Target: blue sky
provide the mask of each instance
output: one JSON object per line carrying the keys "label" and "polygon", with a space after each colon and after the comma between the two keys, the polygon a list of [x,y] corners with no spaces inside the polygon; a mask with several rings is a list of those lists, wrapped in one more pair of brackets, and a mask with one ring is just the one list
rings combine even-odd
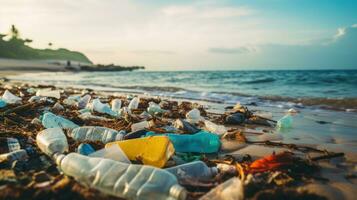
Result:
{"label": "blue sky", "polygon": [[34,40],[32,46],[45,49],[48,42],[54,43],[54,48],[63,47],[83,52],[92,60],[97,63],[114,63],[124,65],[145,65],[150,70],[215,69],[288,69],[304,68],[311,69],[336,68],[357,69],[357,48],[356,44],[357,36],[357,1],[353,0],[241,0],[229,1],[225,0],[189,1],[184,0],[176,1],[162,0],[158,1],[138,0],[108,0],[104,1],[88,0],[64,0],[60,1],[50,0],[18,0],[6,1],[0,0],[0,32],[7,32],[11,24],[17,25],[23,36]]}

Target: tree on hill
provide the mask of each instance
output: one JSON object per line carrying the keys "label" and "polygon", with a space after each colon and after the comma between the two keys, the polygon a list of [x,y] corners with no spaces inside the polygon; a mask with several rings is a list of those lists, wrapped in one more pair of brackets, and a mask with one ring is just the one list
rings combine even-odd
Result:
{"label": "tree on hill", "polygon": [[14,26],[16,25],[12,25],[10,31],[11,37],[14,38],[18,39],[20,34],[19,35],[19,30]]}

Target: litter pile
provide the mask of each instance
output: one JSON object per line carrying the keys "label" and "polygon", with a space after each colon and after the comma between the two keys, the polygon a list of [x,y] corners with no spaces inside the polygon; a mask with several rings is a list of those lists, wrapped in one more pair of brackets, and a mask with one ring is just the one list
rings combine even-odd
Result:
{"label": "litter pile", "polygon": [[[253,112],[246,107],[239,104],[226,108],[226,112],[222,114],[207,112],[204,106],[191,102],[167,100],[151,97],[101,95],[89,89],[80,90],[68,88],[64,90],[51,86],[5,85],[0,90],[0,165],[1,169],[0,188],[0,199],[179,199],[324,199],[324,197],[304,191],[298,191],[296,187],[322,178],[318,176],[319,168],[316,161],[344,155],[340,153],[334,153],[303,146],[270,141],[251,139],[257,136],[265,135],[274,136],[274,129],[288,129],[292,127],[293,117],[295,110],[290,110],[288,114],[277,122],[271,119],[271,113]],[[236,146],[248,146],[257,145],[285,148],[285,151],[254,159],[250,154],[231,154],[237,150]],[[306,157],[310,151],[315,157]]]}

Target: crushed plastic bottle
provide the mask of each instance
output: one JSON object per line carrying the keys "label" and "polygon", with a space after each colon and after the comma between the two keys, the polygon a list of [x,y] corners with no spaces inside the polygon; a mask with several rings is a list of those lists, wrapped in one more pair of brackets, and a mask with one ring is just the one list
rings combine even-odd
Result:
{"label": "crushed plastic bottle", "polygon": [[147,131],[146,136],[153,136],[164,135],[168,136],[170,140],[174,146],[176,152],[187,152],[208,153],[213,153],[218,152],[219,148],[220,148],[221,144],[219,137],[215,134],[204,131],[201,131],[197,133],[192,135],[178,134],[171,133],[163,134],[157,134],[153,132],[148,132]]}
{"label": "crushed plastic bottle", "polygon": [[131,125],[131,131],[133,132],[148,128],[150,127],[150,123],[147,121],[143,121],[141,122],[135,123]]}
{"label": "crushed plastic bottle", "polygon": [[62,128],[71,129],[78,127],[78,125],[77,125],[71,121],[60,116],[58,116],[50,112],[46,112],[42,117],[42,125],[46,128],[54,128],[58,127]]}
{"label": "crushed plastic bottle", "polygon": [[221,136],[227,132],[227,129],[222,125],[218,125],[214,123],[207,120],[204,121],[206,130],[208,130],[208,131],[216,134],[220,136]]}
{"label": "crushed plastic bottle", "polygon": [[115,117],[119,115],[116,112],[112,111],[109,105],[108,104],[104,104],[98,99],[94,99],[91,104],[91,107],[92,111],[96,111],[96,112],[108,114]]}
{"label": "crushed plastic bottle", "polygon": [[137,109],[139,104],[139,98],[138,97],[134,97],[130,102],[128,106],[129,111],[130,110]]}
{"label": "crushed plastic bottle", "polygon": [[176,166],[170,168],[166,168],[165,170],[175,175],[178,179],[193,178],[197,180],[209,180],[213,178],[214,176],[218,174],[218,169],[215,167],[208,167],[204,162],[200,161],[195,161],[193,162],[192,162]]}
{"label": "crushed plastic bottle", "polygon": [[200,112],[198,109],[195,108],[193,109],[187,113],[186,114],[186,119],[189,123],[194,124],[198,123],[198,122],[203,120],[203,117],[201,117]]}
{"label": "crushed plastic bottle", "polygon": [[126,199],[132,199],[136,200],[143,199],[153,199],[158,200],[175,199],[182,200],[186,198],[186,190],[178,184],[176,177],[167,171],[149,166],[138,165],[122,163],[108,159],[88,157],[75,153],[71,153],[66,156],[63,155],[57,156],[56,162],[64,173],[65,174],[74,178],[81,183],[89,186],[107,194]]}
{"label": "crushed plastic bottle", "polygon": [[152,115],[153,115],[157,113],[163,113],[167,111],[163,109],[161,109],[161,107],[159,105],[153,102],[149,102],[149,107],[148,105],[147,112]]}
{"label": "crushed plastic bottle", "polygon": [[278,119],[277,126],[279,130],[288,129],[292,128],[293,120],[292,116],[288,114],[289,115],[286,115],[279,120]]}
{"label": "crushed plastic bottle", "polygon": [[118,145],[128,157],[131,160],[138,160],[145,164],[145,165],[149,165],[161,168],[164,167],[169,158],[174,154],[175,150],[173,146],[168,137],[164,136],[159,136],[155,137],[147,137],[127,140],[114,142],[106,144],[106,148],[114,145]]}
{"label": "crushed plastic bottle", "polygon": [[2,108],[6,106],[7,104],[4,100],[0,99],[0,108]]}
{"label": "crushed plastic bottle", "polygon": [[20,149],[18,150],[3,154],[0,155],[0,163],[5,162],[11,163],[17,160],[22,161],[26,160],[28,159],[28,155],[26,150],[22,149]]}
{"label": "crushed plastic bottle", "polygon": [[5,90],[4,94],[3,94],[1,99],[7,103],[8,104],[20,104],[22,103],[22,99],[21,98],[16,96],[9,91],[7,90]]}
{"label": "crushed plastic bottle", "polygon": [[116,130],[104,127],[94,126],[82,126],[84,127],[79,127],[75,128],[67,134],[75,140],[80,142],[89,141],[100,141],[105,144],[111,142],[115,141],[122,140],[125,134],[125,131],[116,131]]}
{"label": "crushed plastic bottle", "polygon": [[211,199],[218,200],[243,200],[244,198],[244,185],[242,181],[238,178],[234,177],[230,179],[221,184],[214,188],[208,193],[199,199],[202,200],[213,200]]}
{"label": "crushed plastic bottle", "polygon": [[177,119],[174,123],[174,127],[184,132],[185,133],[192,134],[196,133],[200,131],[201,130],[197,128],[193,125],[188,122],[185,122],[187,121],[181,119]]}
{"label": "crushed plastic bottle", "polygon": [[62,154],[67,151],[68,151],[68,144],[67,139],[64,133],[61,128],[50,128],[42,131],[37,134],[36,139],[37,146],[41,149],[42,152],[51,157],[55,154]]}
{"label": "crushed plastic bottle", "polygon": [[52,90],[49,88],[45,89],[41,89],[36,92],[36,96],[45,97],[52,97],[58,99],[60,99],[60,91],[58,90]]}
{"label": "crushed plastic bottle", "polygon": [[13,138],[0,137],[0,145],[1,149],[6,149],[6,152],[11,152],[16,151],[21,149],[21,147],[18,140],[19,139]]}
{"label": "crushed plastic bottle", "polygon": [[81,97],[77,104],[78,108],[81,109],[86,108],[89,103],[91,99],[91,96],[87,94],[88,95],[84,95],[86,96]]}
{"label": "crushed plastic bottle", "polygon": [[86,156],[94,152],[95,152],[95,151],[91,145],[86,143],[82,143],[78,146],[77,151],[78,153],[83,155],[87,155]]}
{"label": "crushed plastic bottle", "polygon": [[120,99],[113,99],[111,102],[111,107],[112,111],[119,113],[121,108],[122,103]]}

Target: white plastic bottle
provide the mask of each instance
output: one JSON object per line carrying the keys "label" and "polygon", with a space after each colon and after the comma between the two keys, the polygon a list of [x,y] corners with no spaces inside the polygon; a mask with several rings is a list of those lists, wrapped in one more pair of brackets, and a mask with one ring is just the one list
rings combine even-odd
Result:
{"label": "white plastic bottle", "polygon": [[74,129],[69,132],[69,136],[73,138],[74,140],[82,142],[85,141],[100,141],[104,143],[104,144],[115,141],[122,140],[125,134],[125,131],[116,131],[116,130],[104,127],[94,126],[82,126],[84,127],[79,127]]}
{"label": "white plastic bottle", "polygon": [[68,144],[67,139],[61,128],[50,128],[42,131],[37,134],[36,138],[36,142],[38,146],[41,150],[43,152],[47,155],[51,157],[56,153],[62,154],[63,153],[67,151],[68,151]]}
{"label": "white plastic bottle", "polygon": [[175,175],[178,179],[185,178],[193,178],[203,180],[209,180],[215,176],[218,172],[217,168],[213,167],[208,167],[204,162],[200,161],[195,161],[193,162],[192,162],[176,166],[170,168],[166,168],[165,170]]}
{"label": "white plastic bottle", "polygon": [[128,106],[129,111],[130,110],[137,109],[139,104],[139,98],[138,97],[134,97],[130,102]]}
{"label": "white plastic bottle", "polygon": [[186,192],[184,188],[179,185],[175,176],[164,170],[144,165],[140,165],[128,164],[115,161],[109,159],[88,157],[77,153],[70,153],[69,155],[57,155],[56,162],[60,168],[65,174],[73,177],[81,183],[98,190],[111,195],[127,199],[132,199],[136,200],[147,199],[163,200],[170,199],[186,199]]}

